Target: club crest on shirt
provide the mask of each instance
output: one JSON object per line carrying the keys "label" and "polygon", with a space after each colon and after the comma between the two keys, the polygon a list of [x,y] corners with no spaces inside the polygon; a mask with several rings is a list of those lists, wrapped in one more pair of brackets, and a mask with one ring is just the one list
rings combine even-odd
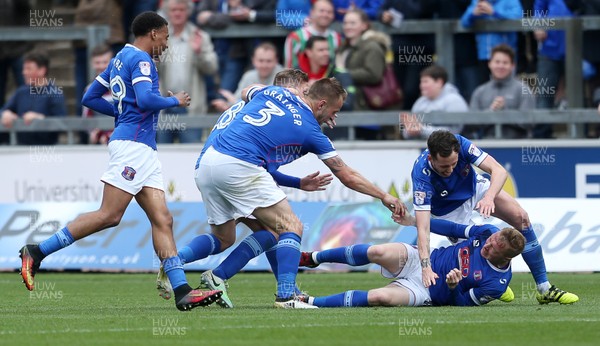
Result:
{"label": "club crest on shirt", "polygon": [[481,155],[481,150],[474,144],[470,144],[468,151],[469,153],[470,154],[478,157],[479,156]]}
{"label": "club crest on shirt", "polygon": [[481,280],[482,278],[482,272],[481,270],[478,270],[474,271],[474,280],[477,281]]}
{"label": "club crest on shirt", "polygon": [[418,205],[424,204],[424,201],[426,196],[426,192],[422,191],[414,191],[414,203]]}
{"label": "club crest on shirt", "polygon": [[150,63],[146,61],[141,61],[139,64],[140,72],[144,75],[149,76],[151,72],[151,70]]}
{"label": "club crest on shirt", "polygon": [[130,181],[131,181],[134,179],[136,172],[133,168],[129,166],[125,166],[124,169],[121,174],[124,179]]}

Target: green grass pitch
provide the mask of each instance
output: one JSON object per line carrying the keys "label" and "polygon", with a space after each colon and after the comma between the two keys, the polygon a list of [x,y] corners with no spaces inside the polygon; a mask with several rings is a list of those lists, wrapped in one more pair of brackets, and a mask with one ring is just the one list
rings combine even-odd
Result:
{"label": "green grass pitch", "polygon": [[[529,274],[515,274],[511,286],[517,298],[511,303],[493,302],[484,307],[360,308],[347,308],[308,310],[282,310],[273,308],[275,281],[270,273],[242,273],[230,280],[230,295],[236,307],[232,309],[222,309],[216,305],[187,312],[178,312],[172,300],[165,301],[158,297],[155,288],[155,274],[41,273],[36,278],[36,291],[31,293],[26,290],[17,273],[0,273],[0,291],[2,295],[0,309],[0,345],[151,345],[155,344],[188,345],[411,345],[419,344],[434,345],[600,345],[600,274],[550,274],[552,282],[579,295],[581,301],[571,306],[550,305],[540,306],[535,299],[535,288]],[[367,289],[385,285],[388,281],[375,273],[301,273],[298,277],[301,288],[314,295],[327,295],[350,289]],[[200,274],[191,272],[187,274],[189,282],[198,282]]]}

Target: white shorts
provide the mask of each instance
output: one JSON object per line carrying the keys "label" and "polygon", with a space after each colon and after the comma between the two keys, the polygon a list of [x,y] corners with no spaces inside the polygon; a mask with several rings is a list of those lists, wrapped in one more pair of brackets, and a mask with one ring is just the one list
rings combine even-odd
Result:
{"label": "white shorts", "polygon": [[157,156],[157,151],[142,143],[126,140],[115,140],[110,142],[108,146],[110,158],[108,168],[101,178],[101,181],[114,186],[130,194],[135,195],[141,191],[143,187],[150,187],[164,191],[164,186],[161,168],[161,164]]}
{"label": "white shorts", "polygon": [[431,297],[428,289],[424,285],[422,279],[422,269],[420,263],[420,257],[417,249],[414,247],[407,244],[401,243],[407,250],[408,259],[400,273],[391,273],[383,267],[381,269],[382,276],[391,279],[397,279],[392,283],[408,290],[410,294],[409,301],[409,306],[426,306],[431,305]]}
{"label": "white shorts", "polygon": [[483,197],[488,190],[490,186],[490,181],[477,173],[476,178],[476,188],[474,196],[467,200],[460,206],[454,210],[444,215],[440,216],[431,215],[432,218],[442,219],[454,222],[460,224],[464,225],[475,224],[472,220],[473,211],[474,211],[477,204]]}
{"label": "white shorts", "polygon": [[272,206],[286,198],[285,193],[278,187],[270,174],[263,168],[221,153],[210,147],[203,156],[195,173],[196,184],[201,193],[206,208],[208,223],[218,225],[222,224],[230,220],[250,216],[256,208]]}

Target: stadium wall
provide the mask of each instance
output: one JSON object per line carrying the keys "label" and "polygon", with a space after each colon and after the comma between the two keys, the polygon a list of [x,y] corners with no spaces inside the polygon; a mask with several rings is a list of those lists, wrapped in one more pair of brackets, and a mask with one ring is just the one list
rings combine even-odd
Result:
{"label": "stadium wall", "polygon": [[[600,149],[596,141],[524,142],[490,142],[480,144],[512,173],[505,189],[517,198],[529,214],[544,250],[548,271],[600,271],[600,264],[597,260],[600,250],[600,224],[594,216],[599,207],[600,185]],[[98,180],[108,163],[108,155],[105,147],[69,147],[53,146],[1,149],[0,156],[3,165],[0,207],[0,270],[13,270],[19,266],[18,250],[24,243],[39,242],[81,213],[98,208],[103,185]],[[387,210],[377,202],[348,190],[336,180],[325,192],[311,193],[286,189],[294,209],[304,224],[303,250],[314,250],[361,243],[379,243],[393,241],[416,242],[416,230],[411,227],[403,227],[391,222]],[[43,264],[46,269],[71,269],[121,271],[155,271],[159,265],[152,248],[149,223],[140,207],[132,203],[119,226],[88,238],[48,258]],[[177,244],[181,247],[195,236],[209,231],[201,199],[193,180],[193,169],[199,150],[197,145],[184,146],[166,146],[159,148],[164,174],[169,206],[175,218],[174,232]],[[353,143],[337,143],[338,151],[344,160],[382,188],[396,194],[410,206],[410,170],[415,158],[421,153],[424,143]],[[285,173],[303,176],[318,170],[327,173],[327,169],[315,156],[310,155],[282,168]],[[189,265],[190,269],[204,270],[213,267],[224,258],[225,254]],[[246,270],[267,270],[269,265],[262,255],[247,266]],[[514,271],[528,271],[520,258],[513,263]],[[432,236],[432,246],[447,245],[445,238]],[[244,237],[250,230],[238,226],[238,240]],[[340,270],[344,267],[332,266],[324,268]]]}

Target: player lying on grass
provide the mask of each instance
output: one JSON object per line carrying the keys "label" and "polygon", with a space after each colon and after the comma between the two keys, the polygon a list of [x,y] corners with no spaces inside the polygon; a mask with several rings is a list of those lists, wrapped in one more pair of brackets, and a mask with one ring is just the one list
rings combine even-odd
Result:
{"label": "player lying on grass", "polygon": [[443,248],[434,249],[431,254],[431,264],[435,273],[444,274],[445,278],[426,288],[423,282],[418,250],[413,245],[402,243],[389,243],[378,245],[363,244],[315,252],[302,252],[300,266],[315,267],[322,263],[344,263],[354,266],[359,266],[371,263],[379,264],[382,268],[382,276],[395,280],[385,287],[364,291],[352,290],[330,296],[318,297],[303,297],[306,303],[320,307],[405,306],[449,305],[462,306],[484,305],[496,299],[502,299],[510,295],[514,296],[508,286],[512,276],[511,267],[511,259],[523,252],[525,240],[522,234],[513,228],[505,228],[501,230],[491,224],[479,225],[460,225],[449,221],[436,219],[431,221],[431,228],[446,236],[468,238],[463,242]]}

